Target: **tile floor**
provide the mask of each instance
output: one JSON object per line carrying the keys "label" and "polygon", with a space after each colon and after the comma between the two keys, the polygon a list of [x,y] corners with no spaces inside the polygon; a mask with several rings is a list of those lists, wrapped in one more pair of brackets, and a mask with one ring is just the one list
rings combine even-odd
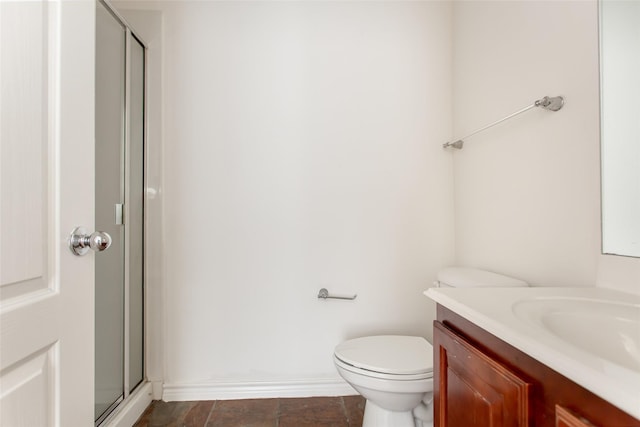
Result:
{"label": "tile floor", "polygon": [[290,398],[231,400],[176,402],[153,401],[133,427],[276,427],[361,427],[365,403],[361,396],[345,396],[340,397]]}

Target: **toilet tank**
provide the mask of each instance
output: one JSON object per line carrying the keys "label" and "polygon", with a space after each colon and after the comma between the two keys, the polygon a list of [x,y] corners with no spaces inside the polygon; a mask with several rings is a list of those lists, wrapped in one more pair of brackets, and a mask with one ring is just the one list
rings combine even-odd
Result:
{"label": "toilet tank", "polygon": [[525,281],[515,278],[484,270],[466,267],[449,267],[440,271],[437,276],[436,286],[441,287],[467,288],[474,287],[524,287],[529,286]]}

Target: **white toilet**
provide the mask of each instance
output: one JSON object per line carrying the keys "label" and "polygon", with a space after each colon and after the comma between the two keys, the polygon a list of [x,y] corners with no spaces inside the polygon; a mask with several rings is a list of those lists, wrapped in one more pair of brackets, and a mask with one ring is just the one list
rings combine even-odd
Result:
{"label": "white toilet", "polygon": [[[433,347],[424,337],[389,335],[381,335],[357,338],[343,342],[335,348],[334,363],[340,375],[357,391],[366,399],[363,427],[433,427]],[[528,286],[525,281],[486,271],[470,268],[450,267],[438,273],[437,285],[443,287],[509,287]]]}

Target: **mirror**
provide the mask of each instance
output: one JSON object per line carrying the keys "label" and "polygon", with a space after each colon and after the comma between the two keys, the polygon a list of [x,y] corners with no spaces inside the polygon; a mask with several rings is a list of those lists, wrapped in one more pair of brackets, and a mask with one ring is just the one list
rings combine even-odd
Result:
{"label": "mirror", "polygon": [[619,0],[600,0],[600,77],[601,136],[602,246],[602,253],[640,257],[640,2]]}

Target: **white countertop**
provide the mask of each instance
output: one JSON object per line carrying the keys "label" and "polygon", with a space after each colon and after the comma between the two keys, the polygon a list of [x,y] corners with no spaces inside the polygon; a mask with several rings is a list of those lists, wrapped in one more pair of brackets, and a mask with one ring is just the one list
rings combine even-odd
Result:
{"label": "white countertop", "polygon": [[[539,326],[516,315],[513,308],[519,302],[532,299],[561,298],[596,299],[640,306],[640,296],[602,288],[590,287],[576,288],[538,287],[527,287],[523,288],[431,288],[424,292],[426,296],[522,351],[638,419],[640,419],[640,368],[632,369],[612,363],[569,343]],[[640,342],[640,328],[638,328],[638,338],[636,342]]]}

